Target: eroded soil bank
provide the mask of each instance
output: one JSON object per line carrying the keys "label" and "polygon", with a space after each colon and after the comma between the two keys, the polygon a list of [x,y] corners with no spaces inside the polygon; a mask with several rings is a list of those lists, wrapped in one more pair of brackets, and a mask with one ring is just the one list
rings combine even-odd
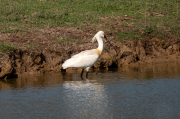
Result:
{"label": "eroded soil bank", "polygon": [[[91,42],[92,36],[93,38],[94,33],[73,28],[58,28],[54,29],[42,30],[38,30],[35,32],[25,32],[20,34],[16,33],[12,34],[0,34],[1,41],[12,44],[15,46],[18,46],[18,49],[10,52],[5,56],[0,58],[0,78],[9,78],[16,77],[22,74],[29,74],[51,72],[61,72],[61,66],[64,61],[69,58],[73,55],[85,50],[96,48],[98,46],[97,43],[93,44]],[[142,40],[136,41],[128,41],[120,42],[115,39],[112,34],[108,33],[106,35],[111,42],[113,46],[105,42],[105,48],[103,53],[101,57],[95,65],[91,69],[91,71],[101,69],[107,70],[110,68],[121,68],[126,65],[130,66],[145,65],[150,65],[156,63],[170,62],[175,61],[179,61],[180,59],[179,53],[180,49],[180,42],[172,39],[168,40],[163,40],[155,38],[150,38],[148,37]],[[62,44],[57,44],[59,36],[62,38],[68,35],[71,38],[76,40],[72,41],[65,42]],[[76,70],[80,71],[82,69],[73,69],[72,68],[65,70],[68,71]]]}

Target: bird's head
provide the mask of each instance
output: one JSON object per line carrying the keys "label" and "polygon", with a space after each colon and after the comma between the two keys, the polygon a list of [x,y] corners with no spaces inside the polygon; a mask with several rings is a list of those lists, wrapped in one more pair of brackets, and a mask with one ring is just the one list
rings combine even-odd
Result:
{"label": "bird's head", "polygon": [[[108,43],[112,46],[113,46],[110,42],[105,35],[106,34],[102,31],[99,31],[92,39],[92,43],[93,43],[97,40],[99,39],[97,38],[105,38]],[[116,50],[116,52],[117,52],[117,51]]]}
{"label": "bird's head", "polygon": [[102,31],[100,31],[97,33],[96,34],[92,39],[92,43],[94,43],[97,39],[97,37],[104,38],[107,40],[108,40],[106,37],[104,32]]}

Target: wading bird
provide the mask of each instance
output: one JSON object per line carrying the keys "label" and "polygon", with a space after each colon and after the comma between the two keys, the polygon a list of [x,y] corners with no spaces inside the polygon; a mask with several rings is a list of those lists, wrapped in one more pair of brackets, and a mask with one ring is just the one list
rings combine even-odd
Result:
{"label": "wading bird", "polygon": [[93,44],[97,39],[98,44],[98,48],[97,49],[87,50],[80,52],[80,53],[73,56],[69,59],[64,62],[62,66],[62,69],[73,68],[71,67],[76,68],[82,68],[81,77],[82,77],[84,70],[85,68],[86,72],[86,77],[88,77],[88,72],[91,66],[93,66],[97,61],[100,57],[103,51],[103,42],[102,38],[105,38],[110,44],[110,42],[106,37],[103,31],[99,31],[92,39]]}

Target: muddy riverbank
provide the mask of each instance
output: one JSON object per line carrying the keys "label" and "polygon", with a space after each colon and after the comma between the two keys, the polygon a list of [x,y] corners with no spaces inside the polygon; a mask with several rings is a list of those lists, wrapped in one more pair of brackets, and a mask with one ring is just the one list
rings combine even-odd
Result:
{"label": "muddy riverbank", "polygon": [[[96,48],[98,46],[97,43],[91,43],[91,40],[94,34],[92,32],[79,30],[74,28],[55,28],[57,29],[42,30],[38,30],[35,32],[27,32],[12,34],[1,34],[0,37],[1,41],[11,44],[18,47],[18,49],[8,52],[5,56],[1,57],[0,62],[0,78],[9,78],[17,76],[21,74],[32,74],[50,72],[61,72],[61,66],[64,61],[69,58],[73,55],[85,50]],[[128,66],[149,65],[157,63],[170,62],[175,61],[179,61],[180,59],[179,53],[180,49],[180,42],[172,39],[168,40],[164,40],[155,38],[146,37],[142,40],[134,41],[128,41],[120,42],[115,39],[112,34],[107,32],[107,35],[106,35],[111,42],[113,46],[105,42],[105,48],[103,53],[101,57],[95,65],[91,69],[91,71],[101,69],[107,70],[111,68],[121,68],[124,66]],[[70,40],[61,44],[57,44],[59,36],[62,38],[68,35],[74,40],[72,41]],[[70,69],[65,70],[68,71],[76,70],[80,71],[81,69]]]}

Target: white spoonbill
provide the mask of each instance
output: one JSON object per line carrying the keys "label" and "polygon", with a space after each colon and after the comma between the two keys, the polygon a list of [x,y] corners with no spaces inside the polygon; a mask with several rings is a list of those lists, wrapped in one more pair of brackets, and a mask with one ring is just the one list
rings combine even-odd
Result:
{"label": "white spoonbill", "polygon": [[88,72],[91,66],[93,66],[97,61],[100,57],[103,51],[103,42],[102,38],[104,38],[108,41],[109,41],[106,37],[103,31],[99,31],[92,39],[93,44],[97,39],[98,44],[98,48],[97,49],[87,50],[80,52],[80,53],[73,56],[71,58],[67,60],[62,64],[62,68],[64,69],[69,68],[82,68],[81,76],[82,78],[82,75],[85,68],[86,72],[86,77],[88,77]]}

